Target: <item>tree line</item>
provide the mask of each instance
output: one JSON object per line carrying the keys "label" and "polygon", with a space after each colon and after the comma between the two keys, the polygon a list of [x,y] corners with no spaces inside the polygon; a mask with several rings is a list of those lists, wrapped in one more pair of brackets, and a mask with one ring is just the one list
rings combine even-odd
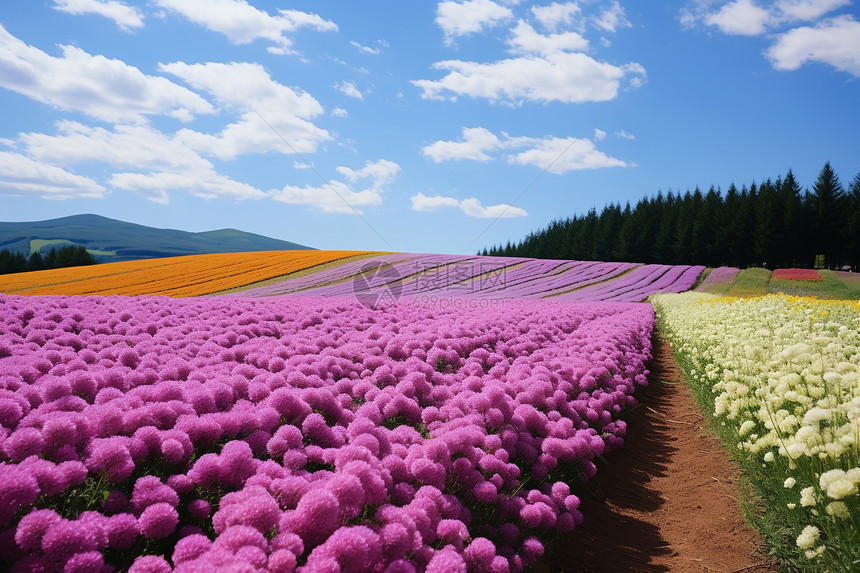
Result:
{"label": "tree line", "polygon": [[6,274],[47,269],[97,264],[95,258],[84,246],[65,245],[57,249],[53,248],[44,256],[38,251],[34,251],[28,258],[19,252],[12,252],[7,249],[0,250],[0,274]]}
{"label": "tree line", "polygon": [[531,233],[518,243],[494,246],[479,253],[483,255],[582,260],[625,261],[670,264],[701,264],[713,267],[721,266],[781,268],[841,268],[849,265],[854,271],[860,270],[860,173],[844,188],[828,161],[809,190],[802,189],[791,170],[783,177],[737,188],[733,182],[725,193],[713,186],[704,193],[697,187],[693,192],[658,194],[641,199],[633,208],[628,202],[623,209],[618,203],[607,205],[599,214],[594,207],[584,215],[553,221],[544,229]]}

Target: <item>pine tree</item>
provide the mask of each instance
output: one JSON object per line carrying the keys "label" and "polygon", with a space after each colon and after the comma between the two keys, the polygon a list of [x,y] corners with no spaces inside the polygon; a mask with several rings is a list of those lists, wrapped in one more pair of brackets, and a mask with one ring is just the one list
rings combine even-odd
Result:
{"label": "pine tree", "polygon": [[851,265],[851,270],[856,272],[860,271],[860,172],[858,172],[849,186],[848,193],[846,200],[846,223],[844,236],[845,238],[845,249],[848,254],[846,262]]}
{"label": "pine tree", "polygon": [[826,162],[813,186],[813,195],[815,214],[813,243],[817,248],[816,255],[823,255],[823,265],[827,268],[835,268],[842,264],[843,247],[840,240],[845,223],[845,192],[829,162]]}

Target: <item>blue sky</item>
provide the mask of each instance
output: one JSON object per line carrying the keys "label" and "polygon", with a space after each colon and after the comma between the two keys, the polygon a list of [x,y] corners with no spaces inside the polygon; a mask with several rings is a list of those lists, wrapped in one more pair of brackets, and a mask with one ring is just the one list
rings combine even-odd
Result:
{"label": "blue sky", "polygon": [[694,0],[689,2],[458,0],[452,1],[122,0],[3,0],[0,13],[0,221],[28,221],[89,212],[151,226],[199,231],[230,227],[318,247],[469,254],[491,244],[516,240],[558,218],[664,191],[746,184],[793,171],[802,186],[810,187],[827,160],[846,185],[860,170],[860,10],[851,0]]}

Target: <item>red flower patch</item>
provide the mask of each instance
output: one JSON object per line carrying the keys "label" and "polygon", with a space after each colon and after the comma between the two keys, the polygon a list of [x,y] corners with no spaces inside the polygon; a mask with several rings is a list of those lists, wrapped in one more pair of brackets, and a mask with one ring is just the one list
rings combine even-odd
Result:
{"label": "red flower patch", "polygon": [[808,269],[789,268],[785,269],[777,269],[773,272],[772,279],[782,279],[802,281],[822,281],[823,277],[815,269]]}

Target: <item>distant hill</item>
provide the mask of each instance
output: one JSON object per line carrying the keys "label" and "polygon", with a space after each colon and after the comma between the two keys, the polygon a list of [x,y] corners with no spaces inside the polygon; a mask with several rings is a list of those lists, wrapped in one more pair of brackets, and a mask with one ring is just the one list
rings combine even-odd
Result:
{"label": "distant hill", "polygon": [[161,229],[125,222],[91,214],[84,214],[37,222],[0,222],[0,250],[7,249],[27,256],[36,251],[47,252],[50,248],[70,244],[83,246],[95,256],[98,262],[111,262],[199,254],[283,250],[304,250],[312,247],[233,229],[223,229],[196,233],[170,229]]}

